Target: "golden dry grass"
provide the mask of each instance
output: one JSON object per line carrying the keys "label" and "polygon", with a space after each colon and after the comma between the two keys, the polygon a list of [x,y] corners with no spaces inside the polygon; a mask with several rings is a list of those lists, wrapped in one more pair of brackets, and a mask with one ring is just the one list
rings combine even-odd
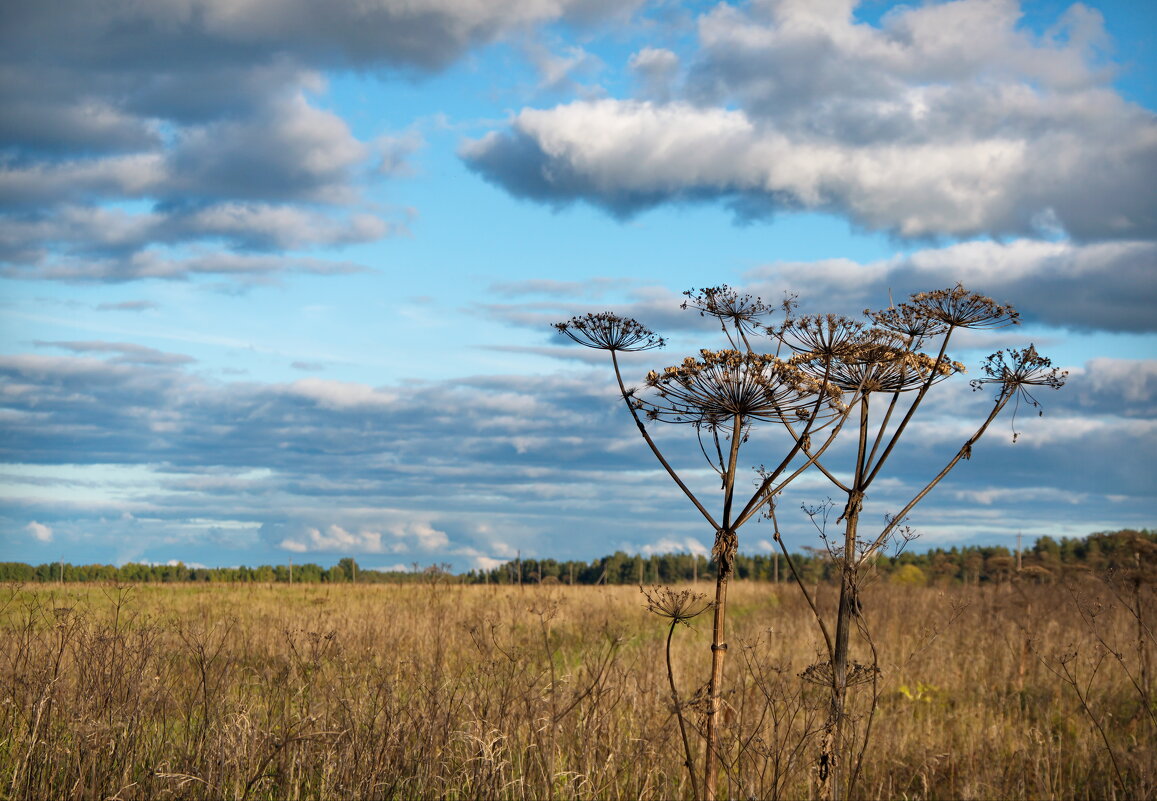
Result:
{"label": "golden dry grass", "polygon": [[[665,622],[647,613],[637,587],[467,587],[440,585],[144,585],[132,587],[48,586],[9,588],[0,595],[0,792],[8,798],[512,798],[685,798],[689,791],[663,663]],[[880,656],[879,705],[855,796],[869,798],[1153,798],[1156,775],[1154,709],[1143,704],[1142,661],[1152,658],[1152,633],[1138,646],[1136,620],[1103,584],[1089,581],[1074,592],[1057,585],[935,589],[876,584],[864,592],[865,614]],[[726,703],[727,797],[804,799],[809,793],[814,731],[822,720],[825,691],[798,678],[820,651],[815,628],[794,587],[739,582],[732,589]],[[675,632],[675,672],[686,699],[707,682],[709,623],[695,626]],[[871,687],[864,687],[855,708],[862,733]],[[832,602],[835,591],[819,588],[820,599]],[[1152,615],[1153,592],[1141,594]]]}

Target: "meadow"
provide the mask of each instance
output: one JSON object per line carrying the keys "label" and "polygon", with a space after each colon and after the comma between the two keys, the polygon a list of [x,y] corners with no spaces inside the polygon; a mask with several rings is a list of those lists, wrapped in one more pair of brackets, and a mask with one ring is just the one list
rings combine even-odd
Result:
{"label": "meadow", "polygon": [[[405,585],[312,584],[12,585],[0,590],[0,788],[3,798],[474,799],[677,799],[691,796],[664,657],[669,622],[647,611],[638,586],[463,586],[444,579]],[[852,713],[860,736],[871,725],[853,795],[860,798],[1143,799],[1157,795],[1157,727],[1153,697],[1153,586],[1129,589],[1089,577],[1058,583],[1011,582],[924,588],[877,580],[862,591],[863,614],[881,669],[877,682],[860,687]],[[801,677],[822,651],[811,613],[794,586],[739,581],[731,590],[721,798],[808,798],[826,691]],[[699,761],[703,755],[699,693],[707,679],[711,622],[707,614],[674,631],[672,662]],[[836,587],[817,586],[820,604],[834,603]]]}

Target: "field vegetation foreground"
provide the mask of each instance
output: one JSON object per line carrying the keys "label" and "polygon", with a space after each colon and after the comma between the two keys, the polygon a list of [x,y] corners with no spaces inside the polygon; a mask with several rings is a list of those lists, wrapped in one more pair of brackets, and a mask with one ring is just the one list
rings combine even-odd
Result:
{"label": "field vegetation foreground", "polygon": [[[691,796],[664,658],[668,622],[647,611],[639,587],[465,586],[435,580],[405,585],[25,585],[0,589],[0,794],[9,798],[348,799],[352,798],[673,799]],[[860,598],[882,670],[875,684],[862,687],[852,710],[860,736],[872,721],[853,796],[867,798],[1098,799],[1153,798],[1157,792],[1157,712],[1152,699],[1154,589],[1085,577],[1058,583],[1010,582],[937,588],[876,581]],[[804,676],[823,650],[809,610],[793,586],[739,581],[732,590],[720,798],[808,798],[827,696]],[[671,656],[698,761],[703,758],[701,702],[711,625],[708,614],[675,631]],[[838,588],[818,585],[820,604],[834,604]]]}

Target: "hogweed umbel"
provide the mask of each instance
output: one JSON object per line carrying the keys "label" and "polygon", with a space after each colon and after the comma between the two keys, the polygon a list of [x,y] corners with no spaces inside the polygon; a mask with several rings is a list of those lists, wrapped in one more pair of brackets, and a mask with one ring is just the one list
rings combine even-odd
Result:
{"label": "hogweed umbel", "polygon": [[581,345],[596,349],[627,352],[648,350],[663,347],[665,343],[664,339],[634,319],[620,316],[610,312],[600,312],[577,316],[568,321],[554,324],[554,328]]}

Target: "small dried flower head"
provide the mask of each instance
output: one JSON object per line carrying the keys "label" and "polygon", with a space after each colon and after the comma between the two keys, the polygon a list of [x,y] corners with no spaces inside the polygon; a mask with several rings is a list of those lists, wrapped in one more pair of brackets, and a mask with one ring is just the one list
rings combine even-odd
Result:
{"label": "small dried flower head", "polygon": [[609,312],[603,312],[574,317],[569,321],[553,324],[556,329],[576,342],[590,348],[614,351],[642,351],[661,347],[665,344],[662,338],[634,319],[619,316]]}
{"label": "small dried flower head", "polygon": [[[982,367],[985,377],[971,381],[973,389],[978,390],[989,384],[995,384],[1000,386],[997,398],[998,403],[1015,392],[1017,406],[1022,400],[1038,410],[1041,405],[1031,392],[1030,387],[1042,387],[1058,389],[1064,385],[1068,372],[1052,366],[1051,360],[1039,354],[1031,343],[1027,348],[1000,350],[990,355]],[[1013,442],[1019,437],[1014,424]]]}
{"label": "small dried flower head", "polygon": [[963,365],[943,357],[938,361],[932,357],[909,348],[900,334],[880,329],[871,329],[864,332],[857,343],[841,348],[835,358],[821,359],[810,353],[798,353],[791,361],[818,379],[825,378],[841,390],[853,392],[904,392],[923,386],[927,381],[938,382],[965,369]]}
{"label": "small dried flower head", "polygon": [[[717,351],[702,350],[699,359],[687,357],[682,364],[649,373],[645,382],[655,392],[655,399],[638,400],[638,406],[651,419],[668,422],[715,425],[739,416],[747,420],[777,421],[801,408],[810,408],[816,404],[821,385],[804,372],[773,356],[729,350]],[[830,386],[830,394],[836,394],[835,388]]]}
{"label": "small dried flower head", "polygon": [[761,316],[768,314],[772,309],[764,303],[759,297],[741,293],[728,285],[724,284],[717,287],[706,288],[699,290],[691,289],[683,293],[687,299],[681,306],[684,310],[689,308],[698,310],[701,316],[711,316],[740,325],[751,322]]}
{"label": "small dried flower head", "polygon": [[843,315],[826,314],[805,316],[794,319],[784,330],[784,341],[795,353],[806,353],[821,361],[840,358],[862,343],[865,333],[865,325]]}
{"label": "small dried flower head", "polygon": [[953,288],[917,293],[911,296],[912,304],[929,317],[940,322],[946,326],[968,328],[988,328],[1019,324],[1019,314],[1012,306],[999,304],[987,296],[966,290],[960,283]]}
{"label": "small dried flower head", "polygon": [[[1039,386],[1057,389],[1064,385],[1068,372],[1052,366],[1051,360],[1039,354],[1031,343],[1027,348],[1000,350],[987,357],[982,369],[986,377],[972,381],[973,389],[979,389],[986,384],[1000,384],[1003,392],[1019,391],[1028,394],[1027,387]],[[1040,405],[1029,396],[1033,406]]]}
{"label": "small dried flower head", "polygon": [[921,386],[930,376],[937,381],[963,370],[963,366],[943,358],[939,361],[911,349],[916,342],[910,335],[883,328],[868,328],[859,322],[838,315],[818,315],[797,319],[786,331],[786,342],[796,353],[789,362],[819,381],[826,381],[840,390],[858,392],[894,392],[910,390]]}
{"label": "small dried flower head", "polygon": [[905,302],[877,312],[866,308],[865,313],[877,327],[900,334],[915,342],[943,333],[948,327],[943,321],[930,315],[926,307],[918,304]]}
{"label": "small dried flower head", "polygon": [[689,621],[712,607],[713,603],[707,599],[706,595],[688,590],[676,591],[669,587],[656,587],[649,589],[639,587],[647,601],[646,606],[647,610],[671,621],[690,626]]}

